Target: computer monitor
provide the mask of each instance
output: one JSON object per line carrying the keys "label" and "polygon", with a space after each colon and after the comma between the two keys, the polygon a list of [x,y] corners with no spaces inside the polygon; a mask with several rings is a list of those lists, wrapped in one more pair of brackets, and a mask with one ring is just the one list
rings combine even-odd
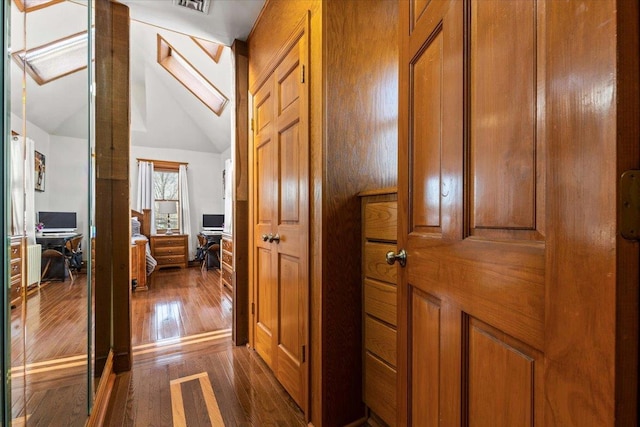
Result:
{"label": "computer monitor", "polygon": [[74,232],[77,228],[77,223],[76,212],[56,212],[40,211],[38,215],[38,221],[43,224],[42,233],[52,232]]}
{"label": "computer monitor", "polygon": [[203,214],[202,224],[203,230],[211,230],[222,229],[224,225],[224,214]]}

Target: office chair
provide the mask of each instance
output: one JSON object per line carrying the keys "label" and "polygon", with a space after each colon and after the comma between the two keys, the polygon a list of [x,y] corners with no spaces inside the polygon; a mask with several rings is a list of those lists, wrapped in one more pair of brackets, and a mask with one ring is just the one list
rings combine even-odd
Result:
{"label": "office chair", "polygon": [[[74,277],[69,268],[69,263],[67,257],[61,252],[55,249],[47,249],[43,251],[41,256],[44,264],[41,274],[41,281],[60,280],[65,282],[65,273],[68,272],[70,278],[72,283],[74,281]],[[61,277],[48,277],[47,273],[54,269],[56,264],[62,264],[63,268]]]}
{"label": "office chair", "polygon": [[203,272],[207,262],[207,240],[206,236],[199,234],[198,233],[198,238],[199,246],[198,246],[196,259],[201,260],[201,270],[203,270]]}
{"label": "office chair", "polygon": [[82,234],[67,241],[65,245],[65,256],[67,260],[67,264],[70,271],[80,272],[82,267],[82,252],[81,248]]}

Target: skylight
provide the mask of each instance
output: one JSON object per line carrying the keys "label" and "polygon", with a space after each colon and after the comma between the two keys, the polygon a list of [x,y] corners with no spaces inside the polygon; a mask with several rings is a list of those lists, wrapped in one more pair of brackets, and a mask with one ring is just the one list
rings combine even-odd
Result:
{"label": "skylight", "polygon": [[191,37],[194,42],[209,56],[214,60],[214,62],[218,63],[224,47],[222,44],[217,43],[195,37]]}
{"label": "skylight", "polygon": [[13,58],[21,68],[26,69],[27,73],[40,85],[44,84],[70,74],[81,70],[87,67],[87,32],[85,31],[56,41],[45,45],[27,50],[22,50],[12,54]]}
{"label": "skylight", "polygon": [[158,54],[157,61],[163,67],[218,116],[220,116],[229,99],[225,96],[163,38],[158,33],[157,37],[158,43]]}
{"label": "skylight", "polygon": [[16,5],[21,12],[29,12],[50,6],[54,4],[61,2],[65,0],[14,0]]}

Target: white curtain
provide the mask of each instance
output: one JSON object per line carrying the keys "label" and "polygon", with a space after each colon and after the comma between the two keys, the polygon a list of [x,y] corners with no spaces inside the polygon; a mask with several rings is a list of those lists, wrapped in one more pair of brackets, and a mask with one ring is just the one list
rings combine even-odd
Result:
{"label": "white curtain", "polygon": [[11,177],[12,235],[25,235],[27,239],[27,244],[35,244],[35,201],[34,178],[35,171],[34,146],[33,140],[19,136],[13,136],[11,147]]}
{"label": "white curtain", "polygon": [[179,194],[181,213],[180,211],[181,227],[181,232],[187,235],[188,241],[189,260],[193,260],[195,257],[195,249],[192,243],[191,227],[190,222],[190,208],[188,190],[187,169],[186,165],[179,165]]}
{"label": "white curtain", "polygon": [[154,170],[154,165],[152,162],[138,161],[138,167],[139,171],[138,176],[138,186],[136,210],[142,212],[143,209],[151,209],[151,225],[150,230],[151,234],[156,234],[154,203],[155,199],[154,194],[153,180]]}

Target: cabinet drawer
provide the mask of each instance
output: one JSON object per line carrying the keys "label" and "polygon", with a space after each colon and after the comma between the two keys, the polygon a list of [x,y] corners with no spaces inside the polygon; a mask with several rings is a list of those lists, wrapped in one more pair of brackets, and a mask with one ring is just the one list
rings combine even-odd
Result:
{"label": "cabinet drawer", "polygon": [[368,239],[397,241],[397,202],[392,201],[386,202],[371,202],[366,204],[364,210],[364,237]]}
{"label": "cabinet drawer", "polygon": [[225,251],[223,251],[222,254],[222,261],[223,263],[228,265],[231,266],[233,265],[233,259],[231,254]]}
{"label": "cabinet drawer", "polygon": [[371,280],[365,279],[364,284],[364,308],[365,312],[392,325],[397,326],[397,290],[396,286]]}
{"label": "cabinet drawer", "polygon": [[184,264],[185,261],[184,256],[157,256],[155,257],[158,263],[158,265],[171,265],[169,264],[176,265],[180,265]]}
{"label": "cabinet drawer", "polygon": [[396,352],[396,346],[397,334],[396,330],[381,322],[369,316],[365,316],[365,349],[376,355],[391,365],[395,367],[397,355]]}
{"label": "cabinet drawer", "polygon": [[365,402],[367,406],[388,424],[392,427],[396,425],[396,379],[397,375],[396,371],[371,354],[367,352],[365,354],[365,373],[364,396]]}
{"label": "cabinet drawer", "polygon": [[16,275],[20,275],[21,271],[21,260],[22,259],[18,258],[17,259],[13,259],[11,260],[10,271],[10,275],[13,279]]}
{"label": "cabinet drawer", "polygon": [[396,283],[397,279],[397,263],[393,265],[389,265],[386,261],[386,254],[388,251],[392,251],[396,252],[396,244],[391,244],[367,242],[366,241],[364,249],[364,272],[365,276],[371,278],[393,283]]}
{"label": "cabinet drawer", "polygon": [[223,265],[221,270],[222,280],[222,281],[228,283],[230,286],[232,283],[232,270],[231,270],[226,266],[228,265]]}
{"label": "cabinet drawer", "polygon": [[184,256],[185,252],[184,247],[180,246],[176,247],[172,247],[156,247],[154,253],[155,255],[160,256],[168,256],[172,255],[176,256],[180,255]]}
{"label": "cabinet drawer", "polygon": [[11,260],[17,259],[21,257],[20,250],[21,246],[20,243],[12,243],[11,246],[10,250],[11,252]]}
{"label": "cabinet drawer", "polygon": [[180,237],[163,237],[159,238],[155,238],[154,241],[154,245],[156,248],[165,247],[170,247],[174,246],[183,247],[184,245],[184,238]]}
{"label": "cabinet drawer", "polygon": [[233,249],[232,241],[227,239],[222,239],[222,249],[227,252],[232,253]]}

